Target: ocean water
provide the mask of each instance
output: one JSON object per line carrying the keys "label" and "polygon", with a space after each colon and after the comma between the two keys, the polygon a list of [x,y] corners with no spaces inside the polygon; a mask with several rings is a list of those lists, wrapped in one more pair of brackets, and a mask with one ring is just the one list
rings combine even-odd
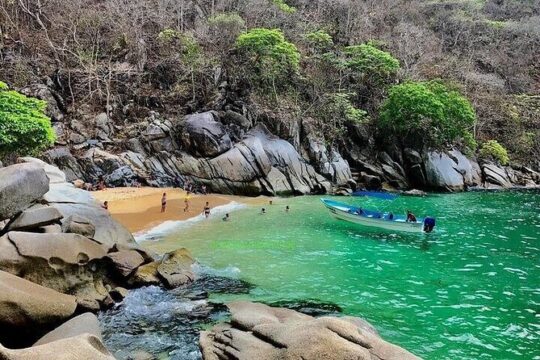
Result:
{"label": "ocean water", "polygon": [[[344,314],[363,317],[372,323],[386,340],[397,344],[426,359],[540,359],[540,192],[479,193],[432,195],[424,198],[402,197],[394,201],[359,198],[336,198],[336,200],[399,213],[411,208],[417,216],[434,215],[437,220],[436,232],[429,234],[405,234],[367,229],[331,218],[317,197],[310,196],[275,200],[273,205],[266,206],[267,214],[261,216],[259,207],[250,206],[235,209],[229,222],[221,222],[221,214],[174,229],[164,237],[144,242],[144,246],[161,253],[181,247],[188,248],[204,267],[222,276],[238,279],[253,284],[244,291],[211,290],[210,299],[216,302],[244,299],[269,303],[310,301],[335,304]],[[107,336],[108,345],[114,347],[120,345]],[[162,331],[155,323],[149,333]],[[286,204],[292,208],[290,212],[284,212]],[[197,357],[195,348],[190,356]]]}

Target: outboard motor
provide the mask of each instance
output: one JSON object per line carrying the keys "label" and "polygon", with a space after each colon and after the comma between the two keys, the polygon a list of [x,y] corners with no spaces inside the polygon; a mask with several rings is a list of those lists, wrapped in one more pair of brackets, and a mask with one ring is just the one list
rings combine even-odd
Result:
{"label": "outboard motor", "polygon": [[435,222],[435,218],[430,217],[426,217],[424,220],[424,226],[423,228],[424,232],[428,233],[432,232],[435,226],[436,220]]}

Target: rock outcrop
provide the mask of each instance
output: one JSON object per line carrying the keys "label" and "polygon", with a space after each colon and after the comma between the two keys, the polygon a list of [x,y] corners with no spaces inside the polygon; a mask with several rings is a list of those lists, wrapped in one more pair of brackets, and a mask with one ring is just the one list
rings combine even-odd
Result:
{"label": "rock outcrop", "polygon": [[0,168],[0,220],[6,219],[24,210],[49,191],[49,180],[43,168],[36,164],[28,163],[23,164],[18,164],[6,167]]}
{"label": "rock outcrop", "polygon": [[64,339],[79,336],[85,334],[90,334],[101,340],[102,336],[98,319],[93,313],[84,313],[69,320],[40,338],[33,346],[38,346]]}
{"label": "rock outcrop", "polygon": [[201,332],[200,343],[203,359],[208,360],[243,359],[280,359],[331,360],[356,359],[403,360],[419,358],[399,347],[385,341],[362,319],[325,317],[316,318],[287,309],[274,308],[261,304],[246,302],[235,302],[228,305],[231,315],[230,323],[216,325],[211,330]]}
{"label": "rock outcrop", "polygon": [[188,250],[184,248],[164,254],[161,260],[152,262],[138,267],[129,280],[131,284],[137,286],[158,285],[162,285],[169,288],[173,288],[193,282],[195,279],[195,275],[192,270],[192,266],[195,262]]}
{"label": "rock outcrop", "polygon": [[63,294],[0,270],[0,343],[9,346],[16,346],[30,338],[41,336],[43,332],[56,326],[69,318],[74,314],[77,305],[75,297]]}

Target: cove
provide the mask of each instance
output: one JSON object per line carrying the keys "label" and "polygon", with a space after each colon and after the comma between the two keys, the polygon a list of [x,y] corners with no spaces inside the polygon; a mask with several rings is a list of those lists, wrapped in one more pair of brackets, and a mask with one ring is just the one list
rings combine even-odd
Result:
{"label": "cove", "polygon": [[[540,352],[537,345],[540,337],[540,192],[486,192],[434,195],[423,198],[402,197],[393,202],[340,197],[335,199],[368,207],[403,213],[410,208],[419,216],[429,215],[437,217],[436,233],[429,234],[401,234],[368,230],[331,218],[320,203],[320,197],[311,196],[274,200],[274,204],[265,206],[268,214],[259,215],[260,208],[251,206],[231,213],[231,221],[224,223],[219,215],[174,232],[159,240],[144,242],[144,246],[161,253],[181,247],[189,248],[199,262],[221,276],[233,278],[253,284],[244,291],[227,292],[225,288],[211,293],[211,300],[218,303],[241,299],[270,303],[277,302],[291,303],[309,300],[336,305],[344,314],[364,317],[374,325],[384,338],[427,359],[508,359],[539,358]],[[106,334],[114,332],[114,321],[105,325],[107,345],[112,349],[119,346]],[[153,301],[172,301],[168,292],[155,292]],[[146,334],[152,334],[159,330],[159,324],[152,324]],[[286,205],[290,206],[291,212],[284,211]],[[191,354],[196,358],[196,348]]]}

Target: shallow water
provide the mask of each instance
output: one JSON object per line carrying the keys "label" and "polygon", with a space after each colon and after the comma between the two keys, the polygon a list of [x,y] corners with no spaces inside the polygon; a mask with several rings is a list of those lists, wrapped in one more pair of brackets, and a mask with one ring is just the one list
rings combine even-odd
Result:
{"label": "shallow water", "polygon": [[[145,242],[145,246],[161,252],[186,246],[202,264],[256,285],[246,293],[229,294],[220,292],[211,294],[211,300],[218,302],[241,299],[269,302],[282,301],[291,302],[309,299],[336,304],[345,314],[364,317],[374,324],[384,338],[428,359],[540,359],[540,192],[502,192],[435,195],[424,198],[402,197],[393,202],[373,199],[341,198],[336,200],[401,212],[411,208],[417,216],[431,215],[437,218],[436,232],[432,234],[399,234],[366,229],[331,218],[321,204],[318,197],[304,197],[276,200],[265,215],[258,214],[259,208],[245,208],[231,213],[231,222],[222,222],[220,216],[185,227],[159,241]],[[107,343],[114,348],[119,343],[111,340],[109,335]],[[285,205],[291,205],[290,213],[283,212]]]}

